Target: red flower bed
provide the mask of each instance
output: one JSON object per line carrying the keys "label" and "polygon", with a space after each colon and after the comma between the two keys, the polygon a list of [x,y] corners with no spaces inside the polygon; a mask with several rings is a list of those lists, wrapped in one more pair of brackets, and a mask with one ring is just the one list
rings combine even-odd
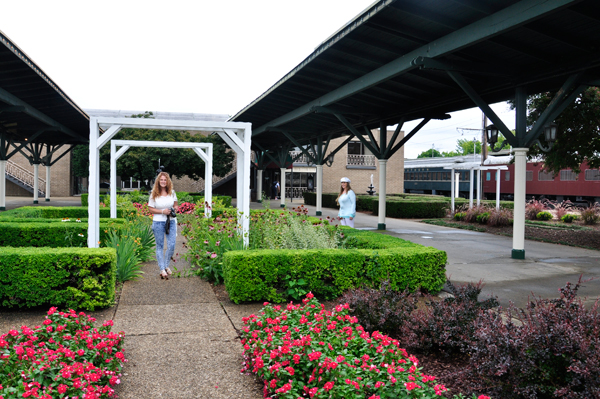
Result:
{"label": "red flower bed", "polygon": [[264,383],[264,396],[291,399],[304,397],[317,398],[366,398],[370,399],[391,398],[438,398],[446,389],[443,385],[435,384],[435,377],[423,374],[418,366],[418,360],[399,347],[398,341],[376,331],[370,334],[359,325],[356,318],[348,314],[348,305],[338,305],[333,312],[328,311],[309,293],[301,305],[273,306],[267,303],[259,316],[252,315],[243,319],[245,325],[243,333],[244,361],[242,372],[255,373]]}
{"label": "red flower bed", "polygon": [[53,307],[49,311],[42,325],[31,328],[23,326],[19,330],[12,330],[0,336],[0,399],[27,398],[39,398],[43,399],[62,398],[80,399],[116,397],[113,387],[120,383],[121,369],[126,360],[122,350],[124,332],[114,333],[110,332],[113,321],[106,321],[99,329],[93,326],[94,318],[82,312],[78,313],[72,310],[68,312],[59,312]]}

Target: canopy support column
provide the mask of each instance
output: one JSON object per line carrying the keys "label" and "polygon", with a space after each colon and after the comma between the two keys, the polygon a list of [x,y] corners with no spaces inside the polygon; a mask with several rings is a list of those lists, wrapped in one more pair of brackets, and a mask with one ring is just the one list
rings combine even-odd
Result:
{"label": "canopy support column", "polygon": [[256,202],[261,203],[262,203],[262,190],[263,192],[262,186],[263,174],[263,170],[261,169],[257,169],[257,181],[256,198]]}
{"label": "canopy support column", "polygon": [[49,165],[47,165],[45,166],[46,170],[46,182],[45,197],[45,201],[48,202],[50,201],[50,194],[51,184],[50,180],[51,176],[50,170],[51,166]]}
{"label": "canopy support column", "polygon": [[33,164],[34,170],[34,184],[33,191],[34,189],[33,196],[33,202],[34,204],[38,204],[39,186],[39,163],[35,163]]}
{"label": "canopy support column", "polygon": [[525,215],[526,183],[526,165],[528,148],[514,148],[515,160],[514,207],[513,236],[513,240],[512,259],[525,259],[525,251],[524,247],[525,241]]}
{"label": "canopy support column", "polygon": [[6,203],[5,199],[6,191],[6,168],[7,160],[0,160],[0,211],[2,211],[6,210]]}
{"label": "canopy support column", "polygon": [[377,230],[386,230],[386,183],[387,159],[379,159],[379,189],[378,212],[378,223]]}
{"label": "canopy support column", "polygon": [[323,182],[323,164],[317,164],[316,167],[316,216],[322,216],[322,202]]}

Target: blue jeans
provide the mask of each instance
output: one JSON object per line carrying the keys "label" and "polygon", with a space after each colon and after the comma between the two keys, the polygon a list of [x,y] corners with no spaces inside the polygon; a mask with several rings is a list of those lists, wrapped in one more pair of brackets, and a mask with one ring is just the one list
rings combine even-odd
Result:
{"label": "blue jeans", "polygon": [[[154,221],[152,225],[152,229],[154,233],[156,245],[156,257],[160,271],[164,270],[169,266],[170,260],[174,253],[175,249],[177,225],[176,220],[170,220],[170,231],[167,235],[165,230],[166,222]],[[165,234],[167,239],[167,250],[164,254],[164,244]]]}

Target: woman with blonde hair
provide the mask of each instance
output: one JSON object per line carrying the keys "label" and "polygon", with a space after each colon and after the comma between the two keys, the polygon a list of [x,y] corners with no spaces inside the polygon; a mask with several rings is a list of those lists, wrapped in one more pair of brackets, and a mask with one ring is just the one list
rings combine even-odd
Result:
{"label": "woman with blonde hair", "polygon": [[341,186],[340,193],[337,198],[336,201],[340,208],[338,215],[341,225],[345,225],[354,228],[354,219],[356,212],[356,198],[355,194],[351,188],[350,183],[350,179],[344,176],[341,180]]}
{"label": "woman with blonde hair", "polygon": [[[172,273],[171,269],[168,267],[175,250],[177,223],[175,212],[178,208],[177,199],[169,174],[165,172],[160,172],[156,179],[149,199],[148,206],[150,211],[153,215],[153,222],[152,229],[154,233],[156,245],[156,256],[159,268],[159,275],[161,279],[167,279]],[[164,245],[165,235],[167,240],[167,250],[165,255],[164,251]]]}

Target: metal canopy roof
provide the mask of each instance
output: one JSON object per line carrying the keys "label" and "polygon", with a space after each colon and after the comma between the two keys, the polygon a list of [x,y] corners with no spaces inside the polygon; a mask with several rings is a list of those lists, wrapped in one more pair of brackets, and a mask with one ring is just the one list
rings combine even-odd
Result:
{"label": "metal canopy roof", "polygon": [[60,144],[72,144],[89,142],[89,117],[16,45],[0,30],[0,134],[11,140],[19,142],[25,141],[55,145]]}
{"label": "metal canopy roof", "polygon": [[321,106],[342,114],[356,128],[377,128],[382,122],[388,125],[423,118],[444,118],[444,114],[476,105],[449,74],[458,73],[487,104],[515,99],[515,88],[522,87],[530,94],[561,88],[569,76],[579,72],[578,83],[598,85],[600,76],[600,0],[379,0],[325,41],[299,65],[258,98],[235,115],[232,120],[253,123],[253,141],[264,148],[273,148],[291,142],[280,130],[285,131],[301,144],[308,144],[308,139],[332,134],[334,138],[349,132],[332,114],[314,112]]}

